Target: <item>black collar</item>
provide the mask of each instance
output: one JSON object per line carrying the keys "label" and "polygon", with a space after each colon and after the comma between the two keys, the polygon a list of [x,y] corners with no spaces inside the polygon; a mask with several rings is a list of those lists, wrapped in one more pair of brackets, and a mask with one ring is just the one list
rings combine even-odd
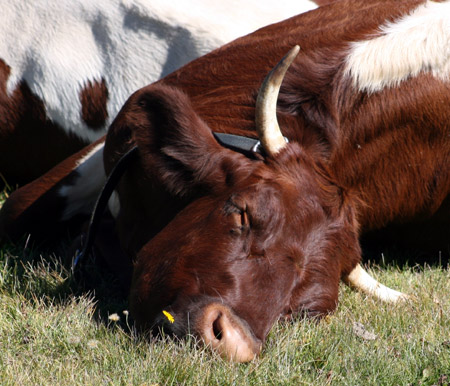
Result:
{"label": "black collar", "polygon": [[234,151],[239,152],[247,156],[251,157],[255,157],[256,154],[263,155],[265,154],[262,148],[261,143],[259,140],[247,137],[237,135],[221,133],[212,133],[216,139],[221,145],[230,149]]}

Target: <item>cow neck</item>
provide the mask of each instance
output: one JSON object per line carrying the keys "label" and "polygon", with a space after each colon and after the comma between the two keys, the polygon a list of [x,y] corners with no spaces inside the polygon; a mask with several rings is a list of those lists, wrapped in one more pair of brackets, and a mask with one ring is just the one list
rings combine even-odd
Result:
{"label": "cow neck", "polygon": [[[105,183],[96,201],[89,223],[86,239],[82,247],[81,251],[77,253],[73,261],[72,272],[78,267],[83,259],[89,254],[94,242],[97,231],[100,223],[101,217],[105,210],[109,200],[121,177],[126,170],[129,164],[136,156],[138,147],[135,146],[122,156],[112,170]],[[264,151],[259,140],[247,137],[237,135],[221,133],[213,133],[214,136],[221,145],[234,151],[239,152],[251,158],[259,158],[264,156]]]}

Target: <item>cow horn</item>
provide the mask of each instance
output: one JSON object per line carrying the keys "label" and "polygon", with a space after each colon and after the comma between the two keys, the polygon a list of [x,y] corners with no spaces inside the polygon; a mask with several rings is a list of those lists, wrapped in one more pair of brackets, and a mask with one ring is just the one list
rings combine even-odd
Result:
{"label": "cow horn", "polygon": [[256,129],[263,148],[268,155],[275,155],[287,144],[282,134],[277,121],[276,112],[276,108],[278,96],[281,84],[283,80],[287,70],[299,52],[300,48],[297,44],[288,53],[269,73],[264,80],[257,97],[255,113],[255,117]]}
{"label": "cow horn", "polygon": [[373,296],[378,299],[385,302],[394,303],[410,299],[411,298],[407,295],[397,291],[389,288],[380,283],[375,279],[366,271],[363,268],[359,263],[356,266],[344,281],[349,285],[359,290],[368,295]]}

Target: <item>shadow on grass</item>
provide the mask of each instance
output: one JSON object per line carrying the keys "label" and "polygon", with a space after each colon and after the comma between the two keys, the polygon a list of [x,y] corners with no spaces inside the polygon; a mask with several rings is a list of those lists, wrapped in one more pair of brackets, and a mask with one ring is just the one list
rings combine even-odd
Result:
{"label": "shadow on grass", "polygon": [[[84,262],[82,269],[73,272],[71,250],[69,246],[69,240],[65,240],[59,244],[45,247],[33,245],[29,240],[24,239],[17,243],[5,245],[0,250],[0,283],[3,291],[13,295],[18,294],[27,299],[38,298],[45,303],[47,301],[52,304],[65,303],[71,298],[88,294],[92,297],[96,304],[95,318],[99,323],[110,324],[109,315],[116,313],[121,316],[128,308],[127,303],[127,292],[115,276],[104,263],[91,257]],[[124,329],[129,328],[124,323]]]}

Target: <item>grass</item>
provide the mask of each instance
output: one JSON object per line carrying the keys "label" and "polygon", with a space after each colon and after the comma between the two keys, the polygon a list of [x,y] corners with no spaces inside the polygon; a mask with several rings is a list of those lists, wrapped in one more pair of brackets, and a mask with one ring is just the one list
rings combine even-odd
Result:
{"label": "grass", "polygon": [[[36,250],[24,244],[17,246],[9,245],[0,250],[0,385],[11,385],[222,385],[447,385],[450,380],[450,268],[440,266],[406,266],[400,269],[392,265],[371,267],[371,272],[383,283],[416,296],[416,301],[395,306],[384,304],[341,285],[340,303],[335,313],[320,321],[300,320],[290,323],[279,323],[273,327],[261,356],[249,364],[229,364],[201,346],[192,338],[181,341],[165,338],[157,340],[137,335],[128,321],[126,300],[117,295],[113,280],[106,275],[97,277],[98,284],[93,291],[85,291],[73,282],[71,274],[57,257]],[[375,339],[369,340],[355,332],[353,323],[361,323],[367,331],[375,335]],[[111,314],[117,314],[121,319],[109,318]]]}

